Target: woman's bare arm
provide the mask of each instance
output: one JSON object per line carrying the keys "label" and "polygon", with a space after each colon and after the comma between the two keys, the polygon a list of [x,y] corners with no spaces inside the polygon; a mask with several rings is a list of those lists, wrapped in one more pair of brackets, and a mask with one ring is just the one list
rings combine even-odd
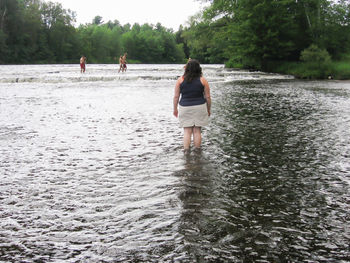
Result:
{"label": "woman's bare arm", "polygon": [[201,83],[203,84],[204,88],[204,95],[206,99],[207,105],[208,116],[212,115],[211,114],[211,102],[210,89],[208,81],[203,77],[201,77]]}
{"label": "woman's bare arm", "polygon": [[180,85],[182,82],[182,78],[179,78],[176,83],[174,92],[173,105],[173,115],[176,117],[178,117],[178,104],[180,96]]}

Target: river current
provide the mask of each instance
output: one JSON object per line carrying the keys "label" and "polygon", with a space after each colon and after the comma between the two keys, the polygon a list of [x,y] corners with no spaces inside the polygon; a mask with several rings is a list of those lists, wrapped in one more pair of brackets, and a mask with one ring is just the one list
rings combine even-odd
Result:
{"label": "river current", "polygon": [[204,129],[202,151],[184,155],[182,149],[182,129],[178,127],[178,121],[172,114],[172,101],[175,81],[183,72],[183,65],[130,65],[126,73],[117,73],[118,65],[87,65],[87,73],[81,74],[78,65],[46,65],[0,66],[0,262],[244,262],[350,262],[350,81],[300,81],[288,76],[226,69],[221,65],[203,65],[203,73],[210,83],[213,104],[210,125]]}

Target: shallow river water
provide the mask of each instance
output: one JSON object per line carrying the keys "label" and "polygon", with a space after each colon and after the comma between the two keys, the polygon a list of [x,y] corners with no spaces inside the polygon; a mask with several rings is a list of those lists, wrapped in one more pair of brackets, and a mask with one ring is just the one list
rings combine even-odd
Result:
{"label": "shallow river water", "polygon": [[182,131],[172,113],[172,98],[176,78],[182,74],[184,65],[129,65],[128,72],[117,74],[117,65],[87,65],[87,73],[80,74],[79,65],[26,65],[22,66],[0,66],[0,262],[350,262],[350,82],[295,80],[291,77],[265,73],[229,70],[220,65],[203,65],[203,72],[211,87],[213,105],[210,125],[203,130],[203,150],[184,155],[182,151]]}

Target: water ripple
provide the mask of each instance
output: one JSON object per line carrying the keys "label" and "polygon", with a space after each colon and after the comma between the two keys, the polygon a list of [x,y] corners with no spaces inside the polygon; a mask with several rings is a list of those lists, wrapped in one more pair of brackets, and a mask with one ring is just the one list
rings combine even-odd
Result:
{"label": "water ripple", "polygon": [[[58,78],[85,78],[72,72],[73,65],[23,67],[23,77],[31,77],[34,71],[43,82],[0,83],[0,261],[9,262],[347,262],[350,257],[349,248],[350,233],[349,228],[350,197],[349,193],[350,155],[349,141],[350,111],[349,88],[345,82],[313,82],[292,80],[288,77],[264,73],[227,70],[220,65],[203,67],[212,87],[213,113],[210,126],[203,131],[203,149],[186,155],[182,153],[182,132],[172,114],[172,102],[174,79],[181,74],[182,65],[140,65],[121,77],[125,79],[54,82]],[[87,65],[93,75],[113,78],[114,66],[98,65]],[[14,78],[18,73],[15,66],[4,66],[5,78]],[[152,77],[139,79],[136,75]]]}

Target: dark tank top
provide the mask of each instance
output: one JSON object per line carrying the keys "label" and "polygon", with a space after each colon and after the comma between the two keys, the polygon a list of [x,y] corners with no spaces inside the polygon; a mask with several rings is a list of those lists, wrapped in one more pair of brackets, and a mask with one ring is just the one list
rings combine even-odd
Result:
{"label": "dark tank top", "polygon": [[206,103],[206,100],[204,96],[204,87],[199,78],[192,80],[192,82],[187,82],[185,79],[180,85],[180,90],[181,98],[179,104],[182,106],[193,106],[202,104]]}

